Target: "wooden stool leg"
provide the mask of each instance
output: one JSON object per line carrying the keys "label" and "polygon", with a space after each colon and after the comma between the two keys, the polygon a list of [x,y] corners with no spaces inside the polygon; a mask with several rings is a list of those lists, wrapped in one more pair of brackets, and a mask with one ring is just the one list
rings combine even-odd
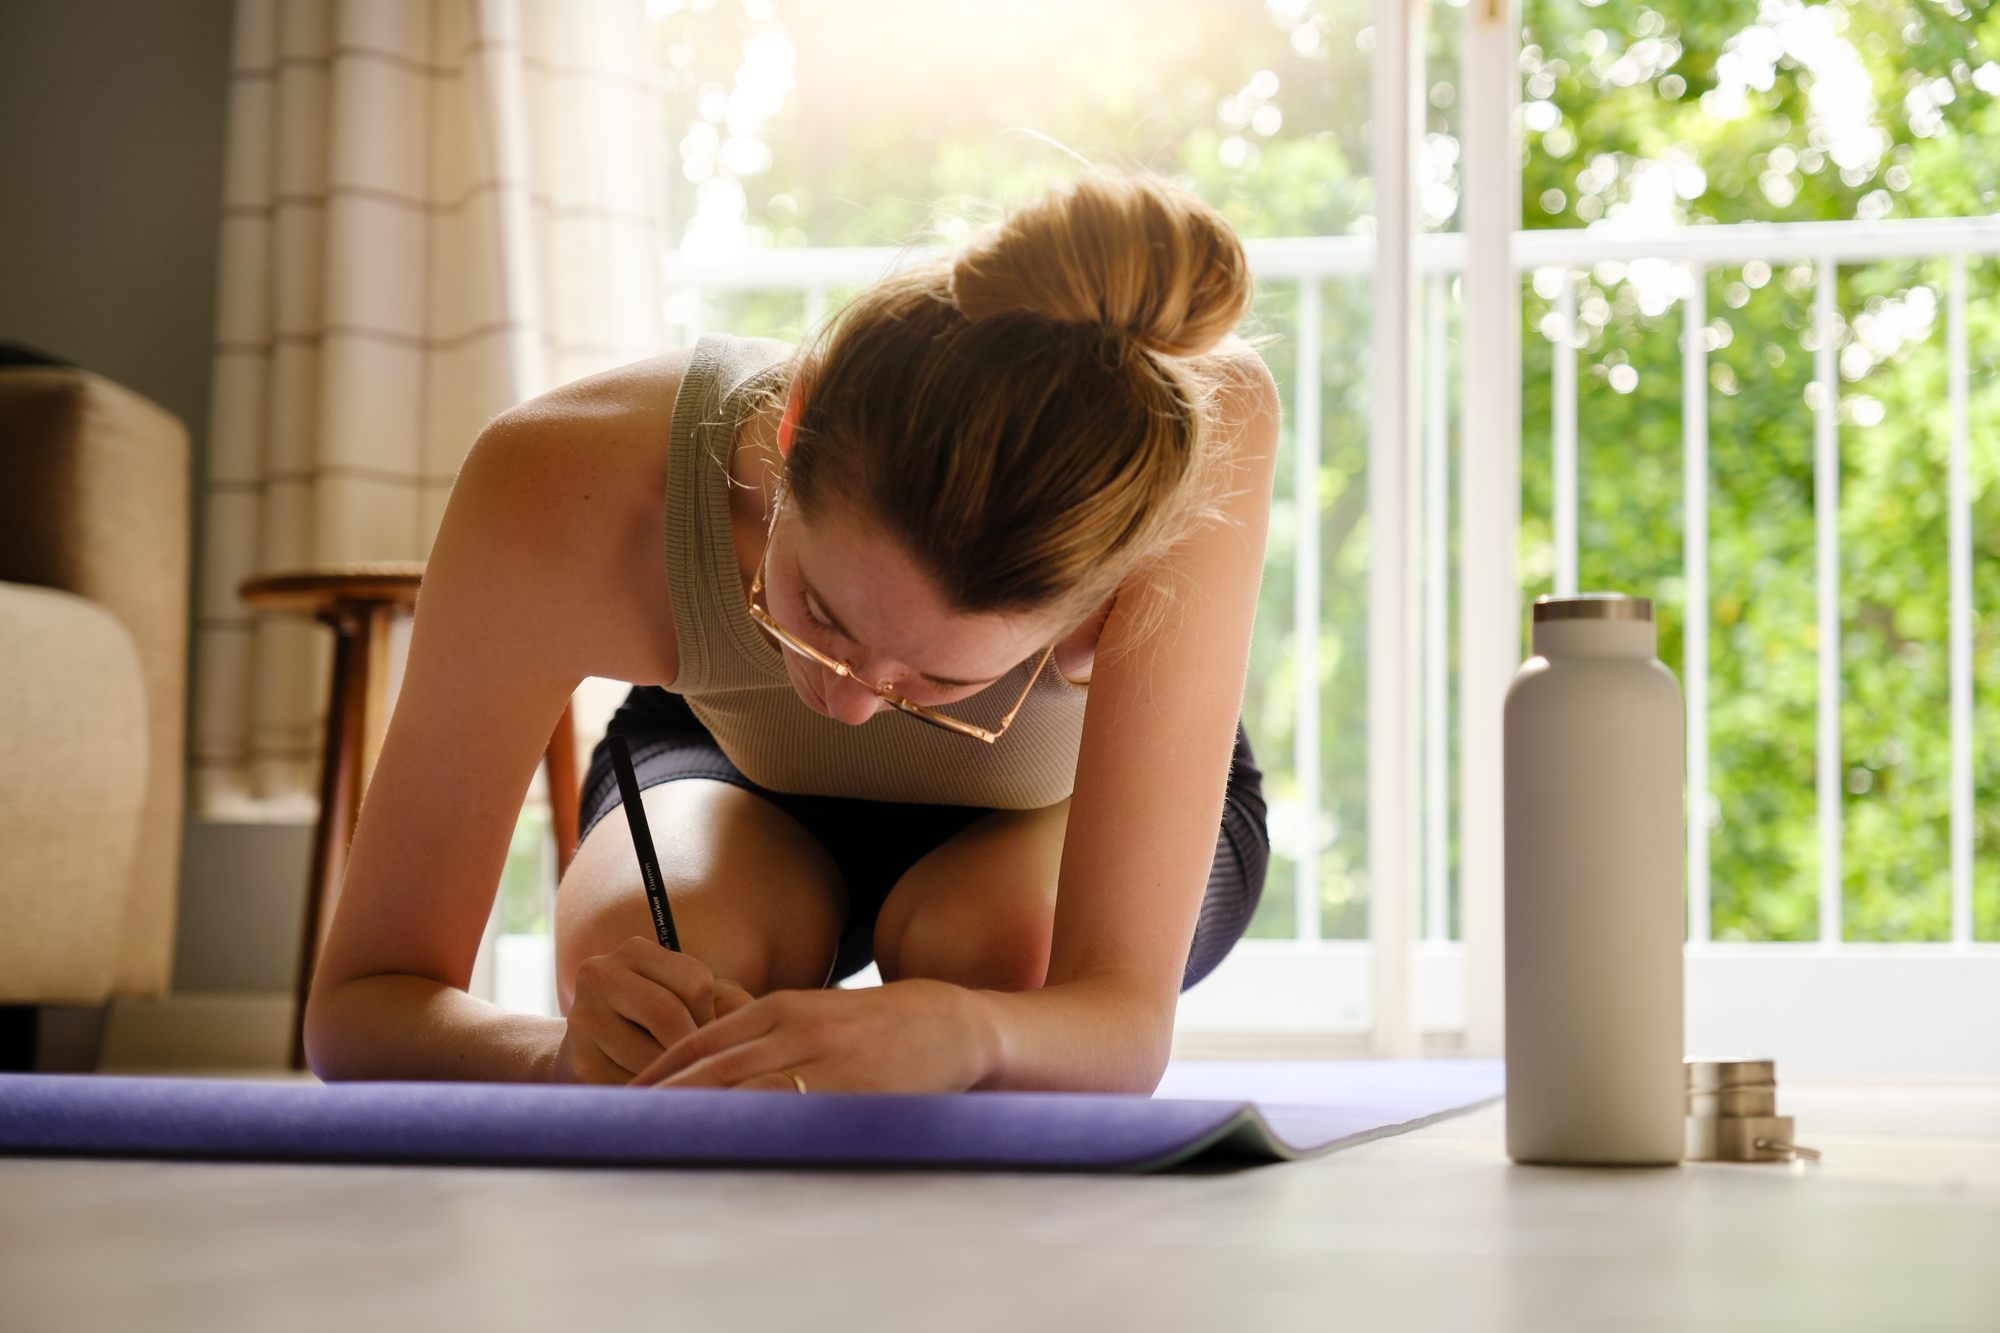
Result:
{"label": "wooden stool leg", "polygon": [[368,619],[364,629],[368,645],[366,656],[366,688],[364,692],[364,720],[362,728],[362,760],[357,779],[357,817],[359,793],[364,793],[371,778],[385,737],[391,702],[388,697],[390,628],[396,609],[392,604],[377,603],[360,609]]}
{"label": "wooden stool leg", "polygon": [[335,632],[335,656],[324,743],[318,817],[311,870],[302,917],[289,1062],[294,1071],[306,1068],[303,1034],[304,1016],[320,947],[337,901],[363,789],[368,706],[378,620],[371,606],[340,605],[322,618]]}
{"label": "wooden stool leg", "polygon": [[577,850],[580,796],[573,714],[570,705],[566,704],[552,734],[545,757],[554,836],[556,841],[558,882],[566,871]]}

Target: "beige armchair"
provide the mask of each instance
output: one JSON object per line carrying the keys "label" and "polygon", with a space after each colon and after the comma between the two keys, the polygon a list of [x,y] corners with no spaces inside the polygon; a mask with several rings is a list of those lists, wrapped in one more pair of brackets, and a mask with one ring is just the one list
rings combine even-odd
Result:
{"label": "beige armchair", "polygon": [[96,375],[60,365],[0,365],[0,849],[0,1005],[99,1007],[112,996],[160,996],[170,984],[183,792],[184,707],[189,576],[188,441],[182,423],[151,402]]}

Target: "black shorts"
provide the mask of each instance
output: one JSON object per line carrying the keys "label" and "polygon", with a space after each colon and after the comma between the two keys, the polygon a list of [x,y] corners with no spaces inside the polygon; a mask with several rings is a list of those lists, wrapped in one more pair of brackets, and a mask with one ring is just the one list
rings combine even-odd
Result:
{"label": "black shorts", "polygon": [[[681,696],[659,687],[635,687],[610,721],[606,734],[626,737],[641,789],[692,777],[724,782],[762,797],[797,821],[829,854],[843,878],[848,896],[848,911],[831,978],[837,982],[871,963],[874,929],[881,906],[897,882],[920,859],[988,813],[984,807],[900,803],[773,792],[751,781],[730,761]],[[1270,854],[1261,776],[1245,734],[1239,724],[1213,864],[1182,982],[1183,991],[1210,973],[1243,934],[1260,900]],[[580,838],[620,805],[621,798],[606,744],[599,742],[581,788]]]}

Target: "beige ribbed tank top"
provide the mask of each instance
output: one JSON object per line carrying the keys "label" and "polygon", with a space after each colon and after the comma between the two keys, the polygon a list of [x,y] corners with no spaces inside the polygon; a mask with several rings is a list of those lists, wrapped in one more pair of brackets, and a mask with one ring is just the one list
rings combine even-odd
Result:
{"label": "beige ribbed tank top", "polygon": [[[672,421],[665,531],[667,566],[681,667],[671,690],[682,695],[734,764],[753,781],[778,792],[1015,809],[1039,808],[1066,798],[1072,790],[1088,690],[1065,681],[1051,659],[1010,729],[992,746],[886,709],[857,727],[812,711],[792,690],[779,649],[749,617],[733,545],[729,511],[729,466],[737,429],[781,377],[792,348],[769,340],[711,336],[700,339],[679,390]],[[980,725],[993,727],[1022,689],[1032,659],[983,691],[943,711]]]}

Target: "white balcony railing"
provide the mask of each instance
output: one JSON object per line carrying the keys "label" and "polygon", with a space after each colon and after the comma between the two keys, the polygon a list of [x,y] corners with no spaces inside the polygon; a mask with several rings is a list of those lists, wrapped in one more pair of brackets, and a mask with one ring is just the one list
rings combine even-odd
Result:
{"label": "white balcony railing", "polygon": [[[1559,269],[1558,315],[1573,316],[1572,274],[1607,261],[1667,260],[1691,271],[1682,289],[1685,659],[1680,666],[1688,708],[1689,810],[1704,811],[1708,793],[1708,354],[1704,271],[1757,260],[1812,263],[1816,281],[1814,488],[1818,679],[1816,750],[1819,944],[1769,949],[1842,951],[1842,813],[1837,273],[1839,266],[1901,257],[1950,259],[1946,328],[1951,429],[1948,494],[1951,949],[2000,953],[2000,946],[1973,945],[1972,499],[1968,479],[1966,257],[2000,254],[2000,217],[1867,223],[1746,224],[1693,227],[1641,238],[1588,229],[1515,233],[1510,247],[1517,270]],[[1414,258],[1423,282],[1423,430],[1417,446],[1417,538],[1408,548],[1421,569],[1418,632],[1403,636],[1418,659],[1401,663],[1421,699],[1421,886],[1421,939],[1414,950],[1412,1008],[1428,1027],[1449,1026],[1465,985],[1450,969],[1449,634],[1449,440],[1445,282],[1467,262],[1465,237],[1447,234],[1421,237]],[[1321,282],[1372,274],[1376,245],[1365,237],[1254,239],[1246,247],[1261,282],[1298,286],[1289,333],[1296,361],[1291,404],[1298,545],[1293,562],[1297,692],[1292,759],[1301,819],[1311,828],[1322,811],[1317,647],[1322,598],[1316,480],[1321,466]],[[748,292],[799,291],[808,328],[825,317],[830,291],[868,283],[918,251],[855,248],[764,250],[727,263],[696,266],[669,259],[669,273],[688,340],[706,330],[705,296]],[[1552,339],[1552,529],[1557,591],[1576,590],[1578,523],[1576,346]],[[1297,860],[1294,921],[1299,944],[1337,971],[1367,966],[1365,943],[1320,944],[1319,873],[1309,848]],[[1741,946],[1711,946],[1708,824],[1689,819],[1689,947],[1741,954]],[[1342,998],[1334,1030],[1366,1030],[1366,980],[1344,975],[1319,987]],[[1849,955],[1877,957],[1884,946],[1855,946]],[[1463,504],[1495,503],[1494,498],[1467,494]]]}

